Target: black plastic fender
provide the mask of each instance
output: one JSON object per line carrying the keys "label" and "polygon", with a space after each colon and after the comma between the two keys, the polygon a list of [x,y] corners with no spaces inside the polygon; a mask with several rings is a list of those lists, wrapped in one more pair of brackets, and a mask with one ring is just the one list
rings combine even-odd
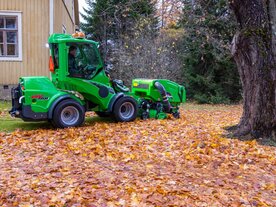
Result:
{"label": "black plastic fender", "polygon": [[47,114],[47,118],[50,119],[54,118],[53,117],[53,114],[54,110],[57,105],[58,104],[62,101],[66,99],[67,99],[72,97],[68,94],[61,96],[56,99],[52,104]]}
{"label": "black plastic fender", "polygon": [[116,102],[116,101],[125,96],[125,94],[123,93],[119,93],[115,95],[111,100],[109,104],[107,112],[112,112],[113,111],[113,107]]}

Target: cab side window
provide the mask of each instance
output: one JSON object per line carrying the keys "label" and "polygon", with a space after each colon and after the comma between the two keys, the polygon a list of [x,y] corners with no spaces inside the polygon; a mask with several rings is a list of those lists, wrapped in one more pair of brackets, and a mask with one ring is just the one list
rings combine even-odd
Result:
{"label": "cab side window", "polygon": [[53,44],[51,45],[53,53],[53,57],[54,65],[55,69],[59,68],[59,53],[58,44]]}

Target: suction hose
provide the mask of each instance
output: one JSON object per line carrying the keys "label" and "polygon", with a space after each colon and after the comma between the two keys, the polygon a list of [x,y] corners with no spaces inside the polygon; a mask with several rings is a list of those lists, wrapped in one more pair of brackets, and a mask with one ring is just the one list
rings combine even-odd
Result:
{"label": "suction hose", "polygon": [[172,107],[168,99],[167,93],[164,87],[161,83],[157,82],[155,82],[154,85],[157,89],[161,95],[162,96],[165,110],[167,113],[171,112]]}

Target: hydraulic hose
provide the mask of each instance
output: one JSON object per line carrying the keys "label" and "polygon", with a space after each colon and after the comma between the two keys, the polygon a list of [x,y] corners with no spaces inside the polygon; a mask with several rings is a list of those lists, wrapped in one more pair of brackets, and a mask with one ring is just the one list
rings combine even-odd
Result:
{"label": "hydraulic hose", "polygon": [[171,112],[172,107],[168,99],[167,93],[163,85],[160,83],[156,81],[154,84],[154,85],[157,89],[162,97],[165,108],[165,112],[167,113]]}

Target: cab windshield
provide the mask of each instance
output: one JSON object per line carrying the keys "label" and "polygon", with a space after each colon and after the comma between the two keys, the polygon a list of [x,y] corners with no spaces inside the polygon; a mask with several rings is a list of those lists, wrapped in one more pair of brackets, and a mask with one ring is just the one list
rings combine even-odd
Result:
{"label": "cab windshield", "polygon": [[66,45],[69,47],[68,54],[68,70],[69,76],[74,77],[89,79],[92,78],[95,74],[100,62],[95,46],[92,44],[75,43],[71,43]]}

